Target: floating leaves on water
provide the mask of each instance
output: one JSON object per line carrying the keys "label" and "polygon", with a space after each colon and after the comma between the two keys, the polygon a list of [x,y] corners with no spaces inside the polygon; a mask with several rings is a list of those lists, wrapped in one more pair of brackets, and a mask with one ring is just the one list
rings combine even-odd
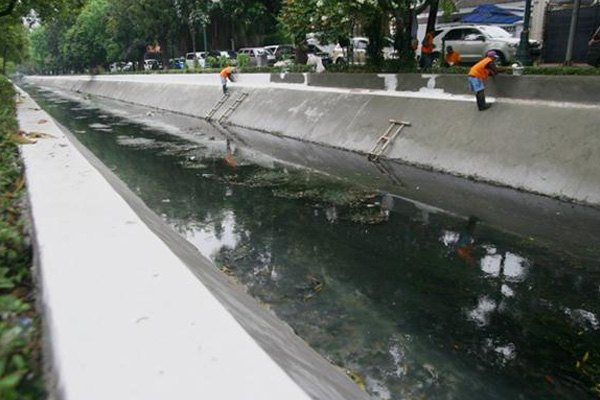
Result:
{"label": "floating leaves on water", "polygon": [[347,369],[345,372],[362,390],[366,390],[366,384],[364,378],[357,373]]}
{"label": "floating leaves on water", "polygon": [[379,207],[371,207],[371,208],[351,210],[349,218],[351,222],[368,225],[372,225],[379,224],[384,222],[388,219],[388,215]]}
{"label": "floating leaves on water", "polygon": [[233,156],[228,156],[225,158],[225,162],[230,166],[233,168],[237,168],[237,161],[235,157]]}
{"label": "floating leaves on water", "polygon": [[589,352],[586,352],[582,359],[583,362],[586,362],[588,360],[589,356]]}
{"label": "floating leaves on water", "polygon": [[227,266],[222,266],[220,269],[221,271],[227,275],[231,275],[230,276],[234,275],[234,273],[233,269]]}

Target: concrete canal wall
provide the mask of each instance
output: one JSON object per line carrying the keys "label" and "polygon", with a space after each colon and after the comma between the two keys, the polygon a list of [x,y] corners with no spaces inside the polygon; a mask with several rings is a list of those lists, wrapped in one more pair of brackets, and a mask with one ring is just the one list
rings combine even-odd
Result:
{"label": "concrete canal wall", "polygon": [[[216,121],[243,91],[249,95],[224,123],[358,152],[368,152],[393,119],[410,122],[386,153],[388,159],[456,175],[595,206],[600,205],[600,134],[600,77],[500,76],[488,84],[488,96],[495,105],[490,111],[478,112],[463,75],[336,74],[240,74],[238,82],[232,84],[231,96],[215,115]],[[218,76],[209,74],[181,75],[142,75],[27,77],[28,81],[44,86],[96,95],[203,118],[221,96]]]}

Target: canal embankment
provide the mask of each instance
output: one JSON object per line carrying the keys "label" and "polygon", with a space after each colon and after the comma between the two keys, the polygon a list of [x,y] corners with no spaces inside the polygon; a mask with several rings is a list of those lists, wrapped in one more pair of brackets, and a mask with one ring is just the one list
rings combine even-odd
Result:
{"label": "canal embankment", "polygon": [[[467,178],[593,206],[600,206],[600,166],[596,161],[600,156],[600,138],[595,133],[600,122],[600,81],[599,77],[559,76],[499,76],[488,84],[488,96],[495,106],[487,112],[477,112],[473,97],[468,91],[463,75],[375,74],[241,74],[237,82],[231,85],[231,95],[215,112],[212,120],[227,124],[366,154],[388,127],[391,119],[409,122],[382,158]],[[121,75],[26,77],[27,81],[40,85],[104,97],[202,118],[213,109],[222,96],[217,76],[212,74],[181,75]],[[237,105],[233,105],[243,92],[249,94]]]}
{"label": "canal embankment", "polygon": [[22,130],[31,133],[32,143],[22,147],[33,226],[33,242],[40,284],[44,323],[48,342],[50,392],[58,398],[71,399],[141,398],[148,399],[181,398],[362,399],[368,396],[339,369],[332,366],[305,343],[286,325],[230,281],[191,245],[184,241],[153,212],[105,166],[80,144],[67,130],[63,129],[22,90],[17,116]]}
{"label": "canal embankment", "polygon": [[[214,263],[206,266],[224,274],[290,326],[295,333],[330,362],[343,368],[375,400],[412,397],[478,399],[573,399],[594,398],[598,330],[597,303],[598,252],[593,209],[390,162],[369,163],[365,155],[226,125],[212,125],[200,119],[92,96],[27,86],[27,90],[44,110],[67,129],[177,234],[173,239],[190,245]],[[338,202],[355,189],[345,181],[383,191],[362,206],[383,216],[376,225],[355,222],[353,211]],[[540,245],[545,230],[559,241],[556,245]],[[436,209],[452,209],[469,220]],[[587,248],[591,258],[579,257],[579,250]],[[254,326],[239,322],[250,332]],[[376,166],[393,170],[380,173]],[[505,234],[516,229],[523,235]]]}

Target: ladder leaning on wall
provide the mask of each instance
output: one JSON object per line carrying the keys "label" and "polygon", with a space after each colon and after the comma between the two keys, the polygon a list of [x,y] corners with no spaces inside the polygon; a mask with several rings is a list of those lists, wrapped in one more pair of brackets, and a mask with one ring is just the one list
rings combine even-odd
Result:
{"label": "ladder leaning on wall", "polygon": [[386,131],[380,136],[374,145],[368,153],[368,159],[371,161],[377,161],[384,153],[394,140],[400,133],[405,126],[411,126],[411,122],[391,120],[393,119],[389,120],[390,124]]}

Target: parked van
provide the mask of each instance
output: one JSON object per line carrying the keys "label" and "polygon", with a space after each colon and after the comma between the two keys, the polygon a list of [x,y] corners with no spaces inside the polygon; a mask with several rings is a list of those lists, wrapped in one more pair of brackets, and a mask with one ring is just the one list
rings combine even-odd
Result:
{"label": "parked van", "polygon": [[270,66],[274,65],[276,61],[275,56],[268,50],[263,47],[255,47],[253,48],[243,48],[238,50],[238,54],[247,54],[250,58],[250,66]]}

